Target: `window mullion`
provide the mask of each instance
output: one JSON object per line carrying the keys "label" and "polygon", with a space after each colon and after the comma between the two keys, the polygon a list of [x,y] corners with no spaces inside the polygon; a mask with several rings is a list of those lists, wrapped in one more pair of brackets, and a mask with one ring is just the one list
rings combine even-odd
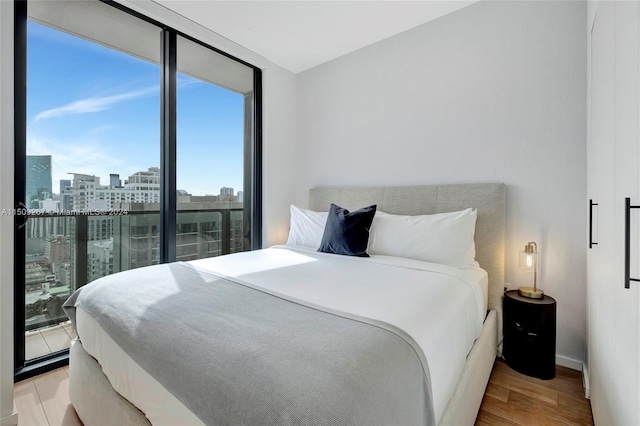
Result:
{"label": "window mullion", "polygon": [[161,163],[160,186],[160,263],[176,261],[176,204],[177,200],[176,183],[176,135],[177,69],[176,65],[177,61],[176,47],[177,41],[176,32],[164,28],[161,35],[162,40],[161,45],[162,52],[161,57]]}
{"label": "window mullion", "polygon": [[253,127],[254,131],[253,140],[253,157],[251,187],[251,250],[262,249],[262,155],[262,73],[260,69],[254,67],[254,98],[253,103],[254,113],[254,120]]}
{"label": "window mullion", "polygon": [[26,130],[27,112],[26,97],[27,75],[27,0],[14,1],[14,134],[14,168],[14,204],[18,213],[14,219],[14,323],[15,338],[14,345],[14,356],[16,369],[23,368],[25,360],[25,288],[26,228],[25,224],[27,219],[22,208],[26,195]]}

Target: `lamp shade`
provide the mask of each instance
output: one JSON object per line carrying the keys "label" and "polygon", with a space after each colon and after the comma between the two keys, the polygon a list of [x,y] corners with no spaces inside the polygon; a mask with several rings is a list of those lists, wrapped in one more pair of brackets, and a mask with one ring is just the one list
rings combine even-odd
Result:
{"label": "lamp shade", "polygon": [[529,272],[533,272],[537,265],[537,255],[538,255],[536,243],[534,242],[530,242],[525,245],[525,249],[522,251],[520,251],[519,262],[519,268],[525,269]]}
{"label": "lamp shade", "polygon": [[521,296],[531,298],[543,298],[544,292],[537,288],[537,275],[538,255],[537,244],[534,242],[528,242],[525,246],[524,250],[520,252],[519,261],[519,267],[533,273],[534,274],[533,281],[533,287],[519,287],[518,291]]}

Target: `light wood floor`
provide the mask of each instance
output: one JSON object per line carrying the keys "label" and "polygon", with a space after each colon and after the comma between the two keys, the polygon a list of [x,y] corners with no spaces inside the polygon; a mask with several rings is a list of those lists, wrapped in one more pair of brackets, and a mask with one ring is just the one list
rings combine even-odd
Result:
{"label": "light wood floor", "polygon": [[70,426],[82,425],[73,407],[70,403],[68,393],[68,367],[64,367],[18,383],[14,387],[14,399],[18,414],[19,426],[45,426],[49,425]]}
{"label": "light wood floor", "polygon": [[584,398],[584,391],[581,373],[564,367],[557,366],[555,379],[550,380],[542,380],[521,374],[513,370],[501,361],[497,361],[494,366],[476,422],[476,426],[493,425],[593,425],[593,421],[589,399]]}
{"label": "light wood floor", "polygon": [[[557,367],[556,376],[553,380],[544,381],[526,376],[514,371],[501,361],[496,361],[476,423],[477,426],[494,425],[524,425],[528,426],[545,425],[593,425],[589,401],[584,396],[581,373],[562,367]],[[68,392],[68,366],[19,383],[15,385],[14,395],[19,417],[19,426],[44,426],[49,425],[72,426],[82,425],[69,401]]]}

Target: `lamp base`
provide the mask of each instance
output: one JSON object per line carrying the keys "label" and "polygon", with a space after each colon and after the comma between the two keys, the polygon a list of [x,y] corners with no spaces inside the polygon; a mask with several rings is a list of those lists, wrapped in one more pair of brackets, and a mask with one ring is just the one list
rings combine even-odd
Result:
{"label": "lamp base", "polygon": [[524,297],[538,299],[543,298],[544,294],[544,292],[540,289],[535,289],[532,287],[519,287],[518,290],[519,295]]}

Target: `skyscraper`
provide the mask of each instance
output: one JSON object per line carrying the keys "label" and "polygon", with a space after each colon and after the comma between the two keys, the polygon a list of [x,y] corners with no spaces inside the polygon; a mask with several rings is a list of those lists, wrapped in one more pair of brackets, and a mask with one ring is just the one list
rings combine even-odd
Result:
{"label": "skyscraper", "polygon": [[234,195],[234,189],[229,187],[222,187],[220,190],[220,195]]}
{"label": "skyscraper", "polygon": [[120,187],[122,186],[122,182],[119,177],[119,174],[110,174],[110,187]]}
{"label": "skyscraper", "polygon": [[65,180],[61,180],[59,181],[60,185],[60,190],[59,195],[62,196],[62,195],[66,190],[67,187],[71,187],[71,180],[67,180],[69,179]]}
{"label": "skyscraper", "polygon": [[51,197],[52,191],[52,180],[51,159],[50,155],[29,156],[29,154],[26,159],[26,206],[29,208],[39,208],[40,201]]}
{"label": "skyscraper", "polygon": [[71,192],[72,180],[60,180],[60,208],[65,211],[71,210]]}

